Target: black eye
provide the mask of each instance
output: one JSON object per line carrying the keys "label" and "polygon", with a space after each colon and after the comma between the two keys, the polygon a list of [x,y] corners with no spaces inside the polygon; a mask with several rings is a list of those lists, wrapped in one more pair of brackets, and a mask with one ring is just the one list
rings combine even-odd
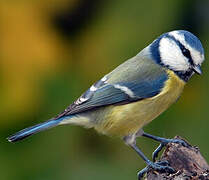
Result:
{"label": "black eye", "polygon": [[184,48],[182,48],[182,52],[185,57],[190,58],[191,58],[190,51],[188,49]]}
{"label": "black eye", "polygon": [[187,49],[182,45],[180,45],[180,50],[181,48],[182,53],[186,58],[191,59],[190,51]]}

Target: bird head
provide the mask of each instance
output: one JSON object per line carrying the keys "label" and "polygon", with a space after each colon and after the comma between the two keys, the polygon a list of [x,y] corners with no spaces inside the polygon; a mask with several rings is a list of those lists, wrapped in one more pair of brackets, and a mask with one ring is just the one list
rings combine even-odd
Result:
{"label": "bird head", "polygon": [[164,34],[159,37],[150,44],[149,49],[150,52],[152,57],[156,63],[175,72],[180,78],[186,82],[189,80],[194,73],[201,74],[201,65],[204,60],[204,50],[200,41],[196,36],[189,32],[184,30],[176,30]]}

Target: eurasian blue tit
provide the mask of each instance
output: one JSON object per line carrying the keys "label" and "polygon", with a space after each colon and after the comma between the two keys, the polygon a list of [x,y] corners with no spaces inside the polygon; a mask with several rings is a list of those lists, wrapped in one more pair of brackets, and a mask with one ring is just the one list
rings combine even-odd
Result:
{"label": "eurasian blue tit", "polygon": [[[179,143],[187,145],[184,141],[173,139],[168,139],[162,138],[145,133],[142,129],[145,125],[149,123],[163,112],[172,104],[176,102],[182,92],[185,85],[194,73],[201,74],[201,65],[204,60],[204,50],[199,39],[190,32],[183,30],[176,30],[161,35],[149,45],[136,55],[125,62],[95,83],[73,103],[57,116],[47,121],[31,127],[24,129],[9,137],[8,141],[13,142],[21,140],[29,136],[44,130],[60,125],[67,124],[80,125],[89,128],[93,128],[100,133],[111,136],[117,136],[124,140],[124,142],[135,150],[147,164],[146,168],[139,172],[138,176],[139,178],[150,168],[160,171],[164,171],[172,173],[174,169],[164,162],[163,163],[155,162],[155,158],[164,145],[170,142]],[[136,145],[136,138],[140,136],[148,137],[160,142],[160,145],[154,153],[153,161],[149,160]]]}

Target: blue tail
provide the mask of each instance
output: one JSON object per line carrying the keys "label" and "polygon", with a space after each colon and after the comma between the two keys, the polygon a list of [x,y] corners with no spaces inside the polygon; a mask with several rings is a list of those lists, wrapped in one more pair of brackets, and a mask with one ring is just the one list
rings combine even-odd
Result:
{"label": "blue tail", "polygon": [[33,126],[28,128],[26,128],[22,130],[7,138],[8,141],[11,142],[15,142],[23,139],[27,137],[37,133],[41,131],[43,131],[50,128],[57,126],[64,118],[59,118],[61,119],[52,119],[47,121]]}

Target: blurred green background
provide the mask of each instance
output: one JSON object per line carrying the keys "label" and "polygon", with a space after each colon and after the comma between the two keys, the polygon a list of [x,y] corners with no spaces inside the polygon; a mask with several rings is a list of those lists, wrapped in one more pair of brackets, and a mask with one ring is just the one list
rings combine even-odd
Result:
{"label": "blurred green background", "polygon": [[[180,100],[154,121],[145,128],[146,132],[165,137],[172,137],[176,135],[181,135],[194,145],[199,146],[204,157],[209,160],[208,108],[209,104],[208,86],[209,80],[208,62],[207,60],[209,48],[208,42],[209,36],[209,1],[199,0],[177,0],[173,1],[161,0],[134,0],[130,1],[124,0],[33,0],[8,1],[2,0],[0,4],[0,115],[0,180],[77,180],[118,179],[123,180],[136,179],[136,172],[145,166],[144,162],[128,147],[119,139],[99,135],[93,130],[87,130],[80,127],[70,126],[59,127],[43,132],[23,141],[13,144],[7,142],[6,137],[11,134],[26,127],[51,118],[64,109],[95,81],[124,61],[137,53],[161,34],[170,30],[181,29],[189,30],[199,37],[205,49],[206,61],[203,65],[203,76],[194,76],[186,87]],[[149,158],[151,153],[158,144],[147,139],[139,138],[137,143]]]}

